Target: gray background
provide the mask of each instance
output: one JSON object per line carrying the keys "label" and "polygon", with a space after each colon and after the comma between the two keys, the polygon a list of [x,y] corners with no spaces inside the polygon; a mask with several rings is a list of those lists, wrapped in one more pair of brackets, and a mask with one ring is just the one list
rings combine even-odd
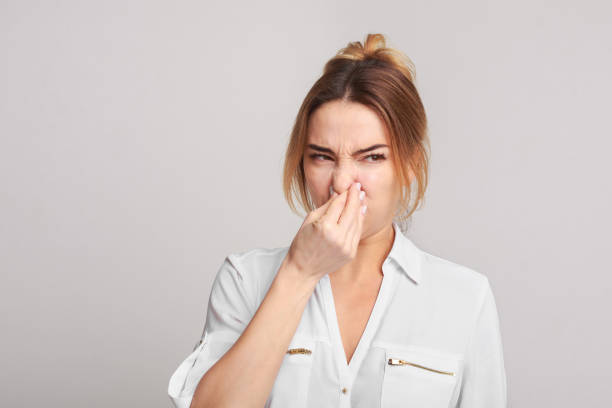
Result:
{"label": "gray background", "polygon": [[603,1],[412,2],[312,1],[289,4],[285,2],[107,1],[2,1],[0,8],[0,247],[2,335],[1,406],[92,407],[129,406],[170,407],[166,392],[170,374],[191,351],[202,332],[210,286],[224,256],[231,252],[288,245],[303,220],[291,213],[281,192],[282,156],[298,107],[328,58],[349,41],[363,40],[368,32],[381,32],[416,63],[417,83],[429,116],[432,145],[431,179],[424,208],[416,213],[408,235],[424,250],[473,268],[489,277],[497,300],[504,345],[511,407],[605,406],[609,401],[611,331],[609,318],[611,281],[609,264],[611,215],[610,110],[612,59],[611,5]]}

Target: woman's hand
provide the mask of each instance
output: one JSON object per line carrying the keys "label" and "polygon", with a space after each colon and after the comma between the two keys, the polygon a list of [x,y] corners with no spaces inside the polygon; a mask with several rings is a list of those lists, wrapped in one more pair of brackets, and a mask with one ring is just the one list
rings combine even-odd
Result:
{"label": "woman's hand", "polygon": [[[331,197],[325,204],[308,214],[293,241],[287,254],[265,296],[252,316],[238,298],[231,300],[239,303],[233,305],[224,305],[225,298],[236,291],[235,287],[228,293],[221,284],[234,286],[233,278],[215,280],[217,298],[222,302],[209,305],[220,311],[222,307],[237,307],[245,312],[241,316],[230,309],[226,310],[227,316],[220,328],[240,328],[241,334],[224,355],[203,374],[195,390],[191,402],[191,408],[218,407],[262,407],[269,397],[291,341],[298,328],[306,306],[318,282],[325,274],[335,271],[355,256],[361,235],[364,216],[361,212],[361,204],[358,187],[352,186],[348,191]],[[226,381],[231,376],[232,382]]]}
{"label": "woman's hand", "polygon": [[293,240],[285,260],[296,267],[306,278],[312,278],[317,281],[325,275],[338,269],[355,257],[361,236],[365,214],[362,210],[362,200],[360,200],[360,183],[353,183],[349,189],[340,194],[334,193],[326,203],[309,213]]}

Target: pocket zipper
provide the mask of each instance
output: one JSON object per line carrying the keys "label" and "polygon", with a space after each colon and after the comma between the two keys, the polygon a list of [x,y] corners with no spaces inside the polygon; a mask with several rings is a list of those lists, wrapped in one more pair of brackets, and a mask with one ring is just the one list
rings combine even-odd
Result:
{"label": "pocket zipper", "polygon": [[311,350],[304,348],[294,348],[292,349],[288,349],[286,353],[287,354],[312,354]]}
{"label": "pocket zipper", "polygon": [[452,372],[443,371],[430,368],[414,363],[399,359],[389,358],[388,360],[388,364],[391,365],[409,365],[423,369],[438,373],[443,374],[454,376],[455,374]]}

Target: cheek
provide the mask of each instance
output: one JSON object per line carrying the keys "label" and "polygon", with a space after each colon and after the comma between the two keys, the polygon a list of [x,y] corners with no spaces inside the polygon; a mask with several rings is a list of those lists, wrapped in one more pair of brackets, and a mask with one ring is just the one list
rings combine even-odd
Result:
{"label": "cheek", "polygon": [[320,168],[313,166],[308,166],[304,165],[304,172],[306,185],[316,206],[318,207],[324,203],[329,199],[329,191],[330,175],[328,171],[324,171]]}
{"label": "cheek", "polygon": [[392,194],[394,183],[394,179],[388,171],[382,171],[376,172],[362,172],[359,177],[360,180],[368,197],[374,199],[381,199]]}

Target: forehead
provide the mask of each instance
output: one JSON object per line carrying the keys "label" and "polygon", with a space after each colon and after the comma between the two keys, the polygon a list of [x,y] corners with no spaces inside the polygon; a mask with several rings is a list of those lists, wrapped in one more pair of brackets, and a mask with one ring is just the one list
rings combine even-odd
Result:
{"label": "forehead", "polygon": [[336,100],[321,105],[310,117],[308,127],[308,142],[323,145],[354,148],[380,143],[390,144],[385,124],[373,109],[359,103]]}

